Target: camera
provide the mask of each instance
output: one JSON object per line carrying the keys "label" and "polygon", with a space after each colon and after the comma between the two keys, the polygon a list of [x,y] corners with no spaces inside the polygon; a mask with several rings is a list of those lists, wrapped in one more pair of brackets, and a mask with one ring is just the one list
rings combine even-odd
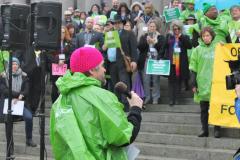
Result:
{"label": "camera", "polygon": [[227,62],[229,65],[229,67],[231,71],[231,75],[227,75],[226,78],[226,86],[227,90],[230,90],[235,89],[235,85],[238,84],[240,84],[240,55],[238,55],[238,60],[232,61],[224,61]]}

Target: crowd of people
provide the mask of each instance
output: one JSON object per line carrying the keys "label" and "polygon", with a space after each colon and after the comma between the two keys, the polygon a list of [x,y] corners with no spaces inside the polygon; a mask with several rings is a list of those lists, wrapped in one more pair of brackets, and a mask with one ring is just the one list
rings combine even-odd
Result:
{"label": "crowd of people", "polygon": [[[130,89],[133,84],[136,72],[140,73],[144,92],[144,104],[158,104],[161,96],[160,83],[160,75],[151,75],[146,72],[149,59],[158,60],[170,60],[170,73],[168,77],[169,105],[172,106],[176,104],[178,96],[182,89],[188,90],[192,89],[194,95],[194,100],[200,104],[201,112],[201,119],[203,132],[198,137],[204,137],[208,136],[208,117],[209,103],[211,88],[211,79],[213,70],[214,54],[216,44],[233,43],[239,43],[240,31],[240,6],[237,4],[228,9],[222,10],[218,10],[215,5],[208,3],[203,3],[203,10],[195,10],[195,5],[194,0],[185,0],[182,2],[178,0],[172,0],[170,4],[164,8],[179,8],[181,13],[179,18],[167,23],[163,16],[156,10],[151,2],[147,1],[143,3],[134,2],[129,9],[126,3],[113,0],[111,10],[107,4],[103,4],[102,8],[96,4],[93,5],[88,13],[77,10],[66,10],[64,19],[67,29],[69,25],[82,21],[75,30],[75,32],[80,31],[72,39],[72,46],[74,49],[88,45],[98,48],[102,53],[105,59],[105,65],[107,72],[111,77],[106,88],[114,92],[114,85],[120,81],[125,82]],[[118,31],[122,48],[108,48],[104,42],[106,33],[114,30]],[[127,71],[121,51],[131,58],[131,72]],[[220,137],[220,127],[215,126],[214,137]],[[128,105],[126,99],[118,95],[125,106],[125,111],[128,111]],[[103,16],[102,21],[96,19],[97,16]]]}
{"label": "crowd of people", "polygon": [[[52,69],[51,64],[54,63],[61,65],[66,64],[70,69],[70,58],[73,51],[82,47],[93,48],[97,48],[103,56],[107,75],[107,83],[102,86],[109,91],[115,92],[114,87],[117,82],[123,81],[131,91],[137,71],[140,75],[144,91],[144,104],[158,104],[161,97],[161,92],[160,87],[161,79],[161,75],[151,75],[146,73],[148,62],[149,59],[158,60],[170,60],[170,73],[168,77],[169,105],[173,106],[176,104],[178,96],[182,89],[194,91],[194,100],[200,103],[201,113],[202,132],[198,137],[206,137],[209,135],[208,126],[208,116],[209,102],[211,91],[211,79],[213,70],[214,54],[216,44],[233,43],[240,43],[240,6],[237,4],[228,9],[219,11],[214,4],[204,3],[202,10],[194,10],[194,0],[171,0],[170,5],[163,8],[178,8],[180,11],[180,17],[167,23],[164,18],[154,7],[152,1],[136,2],[132,3],[130,7],[124,2],[117,0],[112,0],[112,9],[106,2],[100,5],[96,4],[92,5],[89,12],[82,11],[69,7],[64,13],[61,31],[61,48],[56,51],[52,51],[46,57],[52,88],[51,96],[53,104],[57,100],[60,92],[55,82],[62,76],[52,74]],[[25,100],[27,96],[26,88],[27,86],[31,95],[35,95],[25,107],[24,113],[26,121],[26,130],[27,144],[31,146],[36,146],[32,139],[32,113],[35,113],[37,108],[40,97],[38,96],[41,91],[36,85],[40,85],[39,78],[40,73],[39,58],[39,54],[37,50],[32,50],[24,55],[33,54],[36,61],[32,67],[26,67],[25,63],[21,69],[20,65],[21,57],[15,56],[13,65],[18,67],[13,72],[13,89],[14,97],[19,100]],[[5,80],[7,75],[2,64],[6,61],[6,57],[4,53],[0,57],[1,87],[0,91],[2,99],[6,98],[5,90],[9,87]],[[120,47],[109,47],[105,42],[107,33],[113,31],[117,31],[120,41]],[[129,111],[129,102],[126,97],[115,93],[124,105],[124,111]],[[215,137],[220,137],[220,127],[216,126],[214,134]],[[29,84],[25,82],[26,72],[28,76]],[[129,70],[125,67],[128,60]]]}

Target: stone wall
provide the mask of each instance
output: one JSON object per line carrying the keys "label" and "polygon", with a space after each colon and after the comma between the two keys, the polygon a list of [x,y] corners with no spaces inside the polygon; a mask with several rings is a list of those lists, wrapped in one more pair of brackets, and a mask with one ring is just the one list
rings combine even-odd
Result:
{"label": "stone wall", "polygon": [[[90,9],[91,5],[97,3],[95,4],[100,4],[101,0],[31,0],[31,2],[45,1],[49,1],[62,2],[63,6],[63,11],[67,9],[68,7],[73,6],[74,6],[74,1],[77,5],[76,7],[80,9],[88,12]],[[155,8],[161,13],[165,5],[166,5],[171,1],[169,0],[152,0],[153,3]],[[6,2],[18,3],[25,4],[26,2],[26,0],[0,0],[0,4],[2,4]],[[130,0],[120,0],[120,2],[126,2],[130,7]],[[109,3],[111,6],[111,0],[103,0]],[[132,2],[138,1],[141,2],[144,0],[132,0]]]}

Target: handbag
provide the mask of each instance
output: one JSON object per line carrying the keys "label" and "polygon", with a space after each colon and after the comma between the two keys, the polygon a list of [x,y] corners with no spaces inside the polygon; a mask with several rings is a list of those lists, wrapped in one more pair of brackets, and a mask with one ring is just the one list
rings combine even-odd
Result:
{"label": "handbag", "polygon": [[123,48],[120,48],[121,54],[122,54],[125,66],[127,72],[131,73],[132,71],[131,62],[131,58],[128,56],[126,56],[122,49]]}
{"label": "handbag", "polygon": [[138,71],[135,76],[135,79],[132,86],[132,91],[134,91],[139,97],[144,98],[145,97],[143,85],[141,76],[139,72],[140,71]]}

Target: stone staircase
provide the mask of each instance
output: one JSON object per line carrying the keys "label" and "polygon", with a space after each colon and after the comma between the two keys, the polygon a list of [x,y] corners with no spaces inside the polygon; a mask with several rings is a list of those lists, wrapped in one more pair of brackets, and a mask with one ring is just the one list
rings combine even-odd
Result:
{"label": "stone staircase", "polygon": [[135,143],[140,150],[139,160],[231,160],[233,155],[240,146],[240,129],[221,128],[222,138],[218,139],[213,137],[213,127],[210,127],[210,136],[207,138],[200,138],[196,136],[201,132],[200,113],[200,105],[194,104],[191,91],[183,91],[179,96],[178,94],[179,100],[178,104],[172,107],[168,105],[167,79],[161,77],[161,100],[159,105],[147,105],[146,109],[143,113],[143,119],[140,132]]}
{"label": "stone staircase", "polygon": [[[212,134],[214,129],[210,126],[210,136],[207,138],[198,138],[197,135],[201,132],[200,117],[200,111],[199,106],[193,103],[192,99],[192,95],[190,91],[186,92],[185,91],[180,95],[179,104],[172,107],[168,105],[167,79],[161,77],[161,99],[159,105],[147,105],[146,109],[143,113],[143,119],[140,132],[136,140],[135,145],[141,150],[138,160],[231,160],[233,154],[235,153],[236,149],[240,147],[240,129],[232,129],[222,128],[222,138],[218,139],[214,138]],[[25,142],[25,137],[24,122],[18,122],[14,124],[14,134],[15,154],[16,160],[39,160],[40,146],[36,147],[37,148],[26,147]],[[48,160],[53,160],[49,138],[49,115],[51,103],[49,94],[50,92],[50,86],[47,86],[46,107],[47,118],[46,119],[46,140],[45,138],[47,157]],[[5,138],[4,125],[0,123],[0,160],[5,160],[6,142]],[[33,135],[34,141],[40,144],[39,124],[39,120],[36,116],[34,119],[34,124]]]}

